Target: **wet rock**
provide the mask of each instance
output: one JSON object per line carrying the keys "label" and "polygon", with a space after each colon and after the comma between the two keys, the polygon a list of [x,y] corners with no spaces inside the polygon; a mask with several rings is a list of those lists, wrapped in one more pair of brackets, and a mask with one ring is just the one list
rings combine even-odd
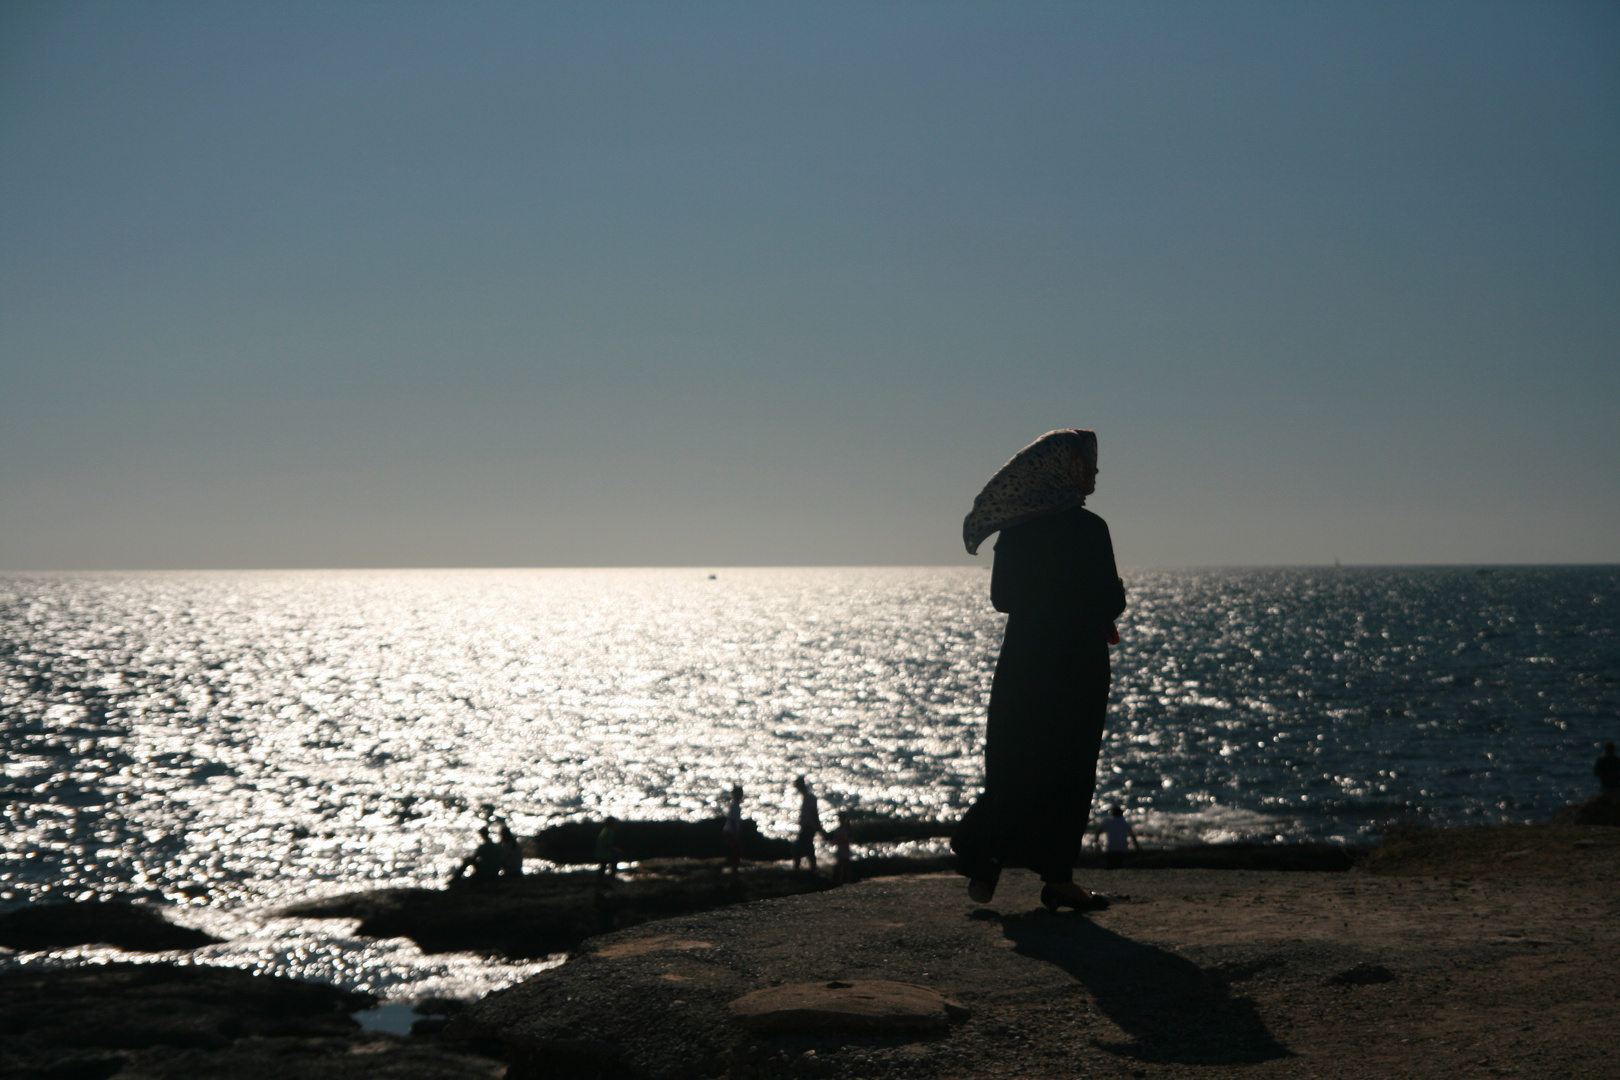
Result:
{"label": "wet rock", "polygon": [[173,925],[155,908],[130,903],[85,901],[29,905],[0,916],[0,946],[27,951],[37,951],[91,944],[104,944],[131,951],[191,950],[221,940],[201,931]]}
{"label": "wet rock", "polygon": [[369,937],[407,937],[425,952],[468,951],[499,954],[514,958],[537,958],[572,949],[589,936],[654,920],[762,899],[822,891],[833,886],[826,876],[769,865],[746,868],[739,876],[721,870],[719,864],[680,860],[600,889],[594,873],[536,874],[484,883],[468,882],[446,890],[410,889],[376,890],[292,905],[279,913],[296,917],[359,918],[357,933]]}
{"label": "wet rock", "polygon": [[[1357,851],[1344,845],[1323,843],[1235,844],[1193,844],[1132,854],[1128,866],[1137,869],[1234,869],[1327,872],[1351,870]],[[626,862],[663,859],[720,859],[726,854],[721,835],[722,817],[695,822],[675,820],[621,821],[616,828],[616,840]],[[565,864],[595,864],[595,840],[601,828],[600,820],[568,822],[544,830],[524,843],[527,855]],[[851,823],[855,842],[867,844],[898,843],[950,837],[955,829],[955,822],[926,819],[857,816]],[[791,859],[791,842],[762,836],[753,820],[745,820],[743,840],[746,859],[777,861]],[[1102,867],[1103,857],[1087,850],[1077,864],[1086,868]]]}
{"label": "wet rock", "polygon": [[402,1076],[451,1080],[498,1075],[499,1065],[490,1060],[362,1030],[349,1013],[375,1005],[376,998],[319,984],[225,968],[191,965],[125,963],[57,969],[22,968],[0,974],[0,1075],[27,1080],[174,1080],[200,1078],[328,1078]]}
{"label": "wet rock", "polygon": [[412,1022],[409,1029],[412,1036],[425,1038],[440,1036],[449,1023],[451,1018],[465,1009],[471,1002],[466,1000],[447,998],[430,998],[416,1002],[411,1012],[422,1018]]}
{"label": "wet rock", "polygon": [[[723,817],[694,822],[677,820],[621,821],[616,828],[616,842],[626,860],[681,858],[723,858],[726,852],[721,836]],[[525,843],[527,854],[565,864],[595,864],[595,842],[602,825],[598,819],[565,823],[547,828]],[[851,823],[854,842],[866,844],[897,843],[946,838],[954,833],[955,822],[929,819],[856,814]],[[744,858],[759,860],[782,860],[791,859],[791,840],[765,837],[750,818],[743,823]]]}
{"label": "wet rock", "polygon": [[218,1047],[248,1035],[333,1035],[359,1030],[348,1013],[375,1005],[375,998],[313,983],[231,969],[194,965],[117,963],[58,969],[22,968],[0,973],[0,1035],[46,1045],[135,1049],[156,1045]]}
{"label": "wet rock", "polygon": [[[615,840],[624,861],[677,858],[716,859],[725,857],[728,852],[721,835],[725,819],[718,817],[696,822],[678,820],[620,821],[615,829]],[[600,819],[565,823],[545,829],[526,843],[525,848],[528,854],[562,864],[596,864],[595,844],[602,827]],[[744,857],[751,860],[782,860],[791,858],[791,841],[764,837],[752,819],[744,819],[742,838]]]}
{"label": "wet rock", "polygon": [[1612,827],[1620,827],[1620,793],[1604,793],[1561,811],[1551,819],[1551,824],[1572,825],[1592,825]]}
{"label": "wet rock", "polygon": [[742,996],[730,1002],[730,1011],[742,1027],[751,1032],[779,1034],[848,1031],[875,1034],[901,1034],[942,1030],[969,1015],[969,1009],[924,986],[881,980],[847,982],[834,980],[822,983],[797,983],[766,988]]}
{"label": "wet rock", "polygon": [[0,1060],[0,1075],[23,1074],[56,1063],[69,1075],[121,1059],[107,1051],[134,1051],[155,1047],[220,1049],[243,1037],[283,1035],[326,1036],[358,1030],[348,1011],[374,1003],[368,995],[348,994],[329,987],[221,968],[128,963],[45,970],[26,968],[0,973],[0,1041],[4,1041],[6,1058]]}
{"label": "wet rock", "polygon": [[[656,920],[718,909],[744,902],[819,892],[834,887],[827,875],[773,864],[745,865],[741,875],[723,871],[718,860],[669,859],[644,861],[637,871],[600,888],[594,872],[542,873],[485,882],[463,881],[448,889],[380,889],[303,902],[281,909],[278,914],[291,917],[357,919],[360,936],[408,938],[427,953],[466,951],[520,958],[537,958],[570,950],[590,936]],[[946,871],[954,865],[954,857],[890,856],[857,860],[853,872],[856,880]]]}

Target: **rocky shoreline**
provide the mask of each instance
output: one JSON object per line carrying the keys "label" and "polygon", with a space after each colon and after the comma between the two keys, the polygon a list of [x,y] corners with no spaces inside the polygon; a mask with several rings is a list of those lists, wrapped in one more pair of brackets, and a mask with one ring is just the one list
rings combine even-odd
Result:
{"label": "rocky shoreline", "polygon": [[[482,883],[467,881],[445,890],[413,889],[370,890],[288,906],[277,913],[294,918],[357,918],[359,936],[408,938],[426,953],[459,951],[529,960],[567,951],[593,936],[653,921],[756,901],[821,892],[833,887],[826,871],[794,870],[772,863],[748,865],[740,874],[726,872],[720,859],[671,858],[644,861],[631,874],[600,888],[594,872],[546,873]],[[1197,869],[1344,872],[1352,868],[1357,853],[1334,845],[1201,845],[1135,855],[1132,865],[1142,870]],[[880,856],[859,861],[855,880],[946,872],[954,867],[953,857]],[[1100,860],[1086,859],[1080,869],[1100,868]]]}
{"label": "rocky shoreline", "polygon": [[[946,859],[879,858],[862,864],[868,880],[833,890],[825,876],[762,863],[733,876],[712,859],[649,860],[605,891],[590,872],[565,872],[443,890],[378,890],[307,902],[282,914],[360,919],[359,934],[409,938],[425,951],[474,951],[524,958],[570,951],[569,962],[400,1037],[362,1030],[349,1014],[375,1003],[367,995],[234,970],[163,962],[14,970],[0,976],[0,1075],[39,1080],[143,1080],[148,1077],[639,1077],[678,1080],[788,1076],[985,1076],[1016,1060],[1026,1075],[1205,1076],[1236,1064],[1261,1076],[1455,1075],[1455,1063],[1356,1071],[1315,1046],[1334,1046],[1332,1027],[1374,1019],[1420,1040],[1448,1007],[1453,1027],[1506,1007],[1505,987],[1527,980],[1525,1009],[1563,1011],[1535,1030],[1563,1032],[1552,1055],[1567,1076],[1602,1076],[1595,1026],[1619,1021],[1620,829],[1580,824],[1573,813],[1561,824],[1420,832],[1359,854],[1332,846],[1220,845],[1143,854],[1125,871],[1082,870],[1082,881],[1116,895],[1114,907],[1093,916],[1051,915],[1035,903],[1036,884],[1013,873],[991,906],[970,905]],[[202,944],[149,909],[114,904],[47,905],[0,915],[0,944],[19,949],[112,940],[126,950],[166,950]],[[1468,921],[1455,918],[1458,902],[1473,903]]]}
{"label": "rocky shoreline", "polygon": [[1039,882],[1025,872],[1009,873],[989,906],[972,905],[954,874],[879,878],[846,888],[686,916],[593,938],[567,964],[481,999],[451,1021],[445,1036],[499,1041],[506,1049],[509,1080],[549,1077],[639,1077],[648,1080],[785,1080],[789,1078],[1176,1077],[1324,1078],[1512,1076],[1597,1080],[1612,1076],[1611,1033],[1620,1013],[1620,829],[1551,824],[1416,834],[1390,845],[1379,865],[1346,872],[1143,868],[1083,874],[1086,884],[1114,895],[1110,909],[1087,915],[1048,912],[1038,904]]}

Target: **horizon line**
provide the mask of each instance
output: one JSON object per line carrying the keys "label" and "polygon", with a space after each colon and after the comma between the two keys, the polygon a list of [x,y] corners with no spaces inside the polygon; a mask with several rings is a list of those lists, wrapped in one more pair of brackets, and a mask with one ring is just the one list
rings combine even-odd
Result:
{"label": "horizon line", "polygon": [[[597,564],[433,566],[309,566],[123,567],[30,569],[0,569],[0,575],[15,576],[58,574],[275,573],[392,572],[403,573],[456,572],[526,572],[567,570],[638,571],[655,570],[709,572],[725,570],[913,569],[990,569],[993,564],[989,559],[975,563],[851,563],[795,564],[748,563],[720,564]],[[1495,569],[1560,567],[1565,568],[1620,568],[1620,562],[1553,561],[1533,562],[1486,561],[1478,562],[1364,562],[1348,563],[1336,561],[1332,563],[1237,563],[1119,564],[1120,571],[1311,569]]]}

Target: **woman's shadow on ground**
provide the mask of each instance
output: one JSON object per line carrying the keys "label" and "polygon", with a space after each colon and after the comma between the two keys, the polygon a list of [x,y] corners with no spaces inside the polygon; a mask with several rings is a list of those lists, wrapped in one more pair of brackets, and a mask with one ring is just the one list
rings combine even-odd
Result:
{"label": "woman's shadow on ground", "polygon": [[1132,1042],[1092,1042],[1108,1052],[1152,1062],[1209,1065],[1254,1063],[1293,1055],[1274,1039],[1249,1000],[1229,996],[1225,981],[1175,954],[1125,938],[1078,915],[1049,916],[1042,910],[1029,915],[1001,915],[1004,933],[1020,954],[1057,965],[1081,983],[1094,998],[1099,1009],[1131,1037]]}

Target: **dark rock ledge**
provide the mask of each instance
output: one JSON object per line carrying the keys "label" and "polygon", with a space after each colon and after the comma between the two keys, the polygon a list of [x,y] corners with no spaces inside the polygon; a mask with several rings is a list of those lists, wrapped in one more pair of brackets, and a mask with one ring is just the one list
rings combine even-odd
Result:
{"label": "dark rock ledge", "polygon": [[[672,820],[624,820],[616,828],[616,843],[626,859],[638,860],[679,858],[718,859],[727,854],[722,835],[724,819],[719,817],[698,821]],[[548,827],[525,842],[527,854],[561,864],[595,864],[595,843],[602,824],[597,820],[579,820]],[[951,821],[892,817],[855,812],[852,816],[852,840],[859,844],[893,843],[950,837],[956,824]],[[746,859],[773,861],[792,859],[792,841],[764,836],[753,819],[744,819],[741,839]]]}
{"label": "dark rock ledge", "polygon": [[[820,892],[832,887],[825,863],[819,873],[770,862],[747,863],[740,875],[724,871],[720,859],[664,858],[643,860],[636,871],[599,890],[595,872],[541,873],[484,883],[464,881],[448,889],[383,889],[348,894],[291,905],[277,913],[290,917],[359,919],[358,935],[408,938],[427,953],[465,951],[523,960],[572,950],[588,937],[657,920],[718,909],[740,903]],[[1133,854],[1130,865],[1137,869],[1283,870],[1325,872],[1350,870],[1356,852],[1334,844],[1224,844],[1191,846]],[[877,856],[855,861],[856,880],[953,870],[954,856]],[[1088,853],[1080,866],[1102,865]]]}
{"label": "dark rock ledge", "polygon": [[361,1030],[348,1013],[375,1005],[375,998],[322,985],[232,969],[194,965],[121,963],[57,969],[26,968],[0,973],[0,1076],[20,1080],[270,1080],[336,1080],[409,1077],[413,1080],[482,1080],[502,1075],[503,1064],[479,1054],[476,1041],[450,1050],[431,1040],[407,1039]]}
{"label": "dark rock ledge", "polygon": [[[749,863],[740,876],[722,872],[720,859],[676,858],[650,859],[603,891],[592,872],[543,873],[485,883],[466,881],[448,889],[381,889],[298,903],[278,912],[291,917],[359,919],[358,933],[366,937],[407,937],[426,953],[469,951],[527,960],[572,949],[589,936],[650,921],[762,899],[817,892],[832,887],[824,867],[821,875],[768,862]],[[82,901],[30,905],[0,915],[0,946],[29,952],[99,943],[141,953],[193,949],[219,941],[202,931],[171,924],[159,908],[116,901]],[[1351,869],[1356,852],[1329,844],[1221,844],[1152,850],[1131,856],[1133,869],[1216,869],[1337,871]],[[952,869],[952,857],[874,856],[855,862],[857,880]],[[1101,864],[1089,851],[1080,863],[1083,868]]]}
{"label": "dark rock ledge", "polygon": [[123,902],[79,901],[30,905],[0,915],[0,946],[20,950],[37,951],[91,944],[106,944],[128,951],[147,952],[195,949],[221,940],[201,931],[174,925],[156,908]]}
{"label": "dark rock ledge", "polygon": [[[833,888],[827,875],[768,863],[745,866],[740,875],[725,871],[718,860],[674,859],[645,861],[634,874],[600,889],[594,872],[536,874],[484,883],[467,881],[449,889],[380,889],[291,905],[277,914],[308,918],[352,918],[360,920],[356,932],[365,937],[407,937],[425,952],[475,952],[517,959],[541,957],[573,949],[590,936],[656,920],[759,900],[818,892]],[[862,862],[865,877],[941,871],[950,867],[951,859],[890,857]]]}

